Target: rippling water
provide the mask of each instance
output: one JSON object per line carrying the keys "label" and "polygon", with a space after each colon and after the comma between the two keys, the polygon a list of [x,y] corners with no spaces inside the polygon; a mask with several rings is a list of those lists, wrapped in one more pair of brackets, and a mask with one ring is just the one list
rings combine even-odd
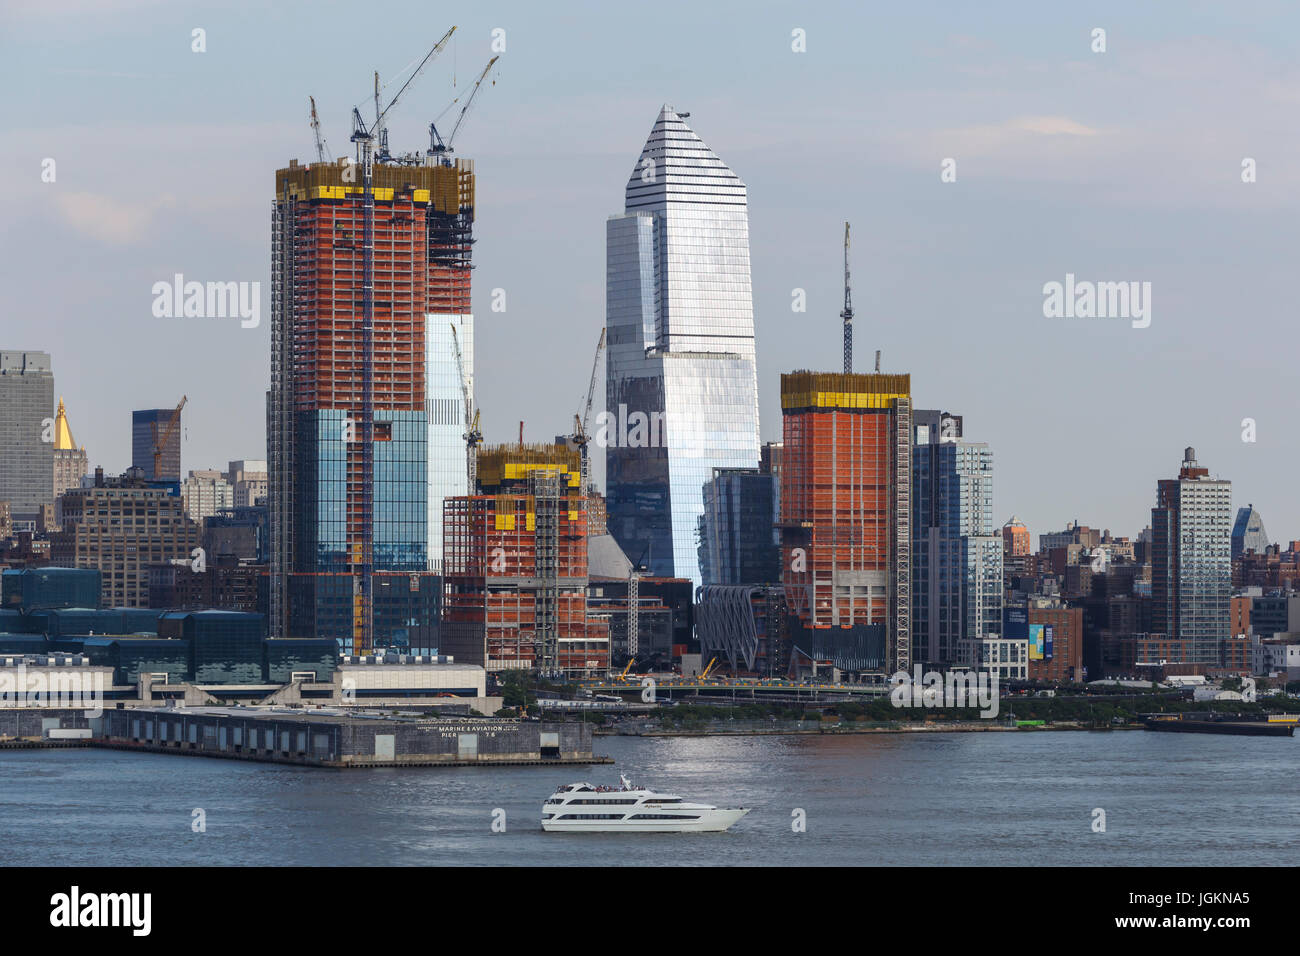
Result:
{"label": "rippling water", "polygon": [[[1300,846],[1299,740],[1121,732],[1022,732],[799,737],[597,738],[596,751],[614,756],[616,766],[413,769],[332,771],[116,751],[0,751],[0,824],[7,865],[154,864],[238,865],[801,864],[1293,865]],[[642,784],[721,805],[745,805],[755,809],[726,834],[550,834],[540,831],[540,805],[556,785],[580,779],[615,784],[620,771]],[[1093,808],[1106,811],[1106,833],[1092,832]],[[193,809],[205,810],[207,832],[191,831]],[[490,830],[496,808],[505,810],[506,833]],[[806,832],[792,832],[792,810],[806,814]]]}

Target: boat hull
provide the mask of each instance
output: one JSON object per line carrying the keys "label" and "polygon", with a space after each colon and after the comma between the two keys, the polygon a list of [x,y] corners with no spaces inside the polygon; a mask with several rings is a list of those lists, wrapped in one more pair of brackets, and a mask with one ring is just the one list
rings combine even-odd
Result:
{"label": "boat hull", "polygon": [[697,820],[679,820],[664,819],[652,820],[542,820],[542,830],[550,832],[628,833],[724,832],[750,811],[746,808],[702,810]]}
{"label": "boat hull", "polygon": [[1260,721],[1205,721],[1183,720],[1149,720],[1144,723],[1147,730],[1182,733],[1200,733],[1259,736],[1294,736],[1295,725],[1288,724],[1268,723]]}

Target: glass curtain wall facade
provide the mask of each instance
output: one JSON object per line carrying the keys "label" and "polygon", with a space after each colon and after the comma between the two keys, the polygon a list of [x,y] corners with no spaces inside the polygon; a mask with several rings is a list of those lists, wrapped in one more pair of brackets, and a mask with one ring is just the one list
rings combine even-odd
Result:
{"label": "glass curtain wall facade", "polygon": [[473,316],[469,314],[433,314],[428,316],[426,334],[427,364],[427,412],[429,423],[428,472],[428,547],[429,570],[441,574],[443,564],[443,503],[445,499],[475,493],[468,485],[465,435],[466,431],[464,399],[455,350],[458,343],[472,404],[474,399],[473,382],[474,354]]}
{"label": "glass curtain wall facade", "polygon": [[632,561],[644,563],[655,576],[688,578],[699,586],[698,531],[703,508],[703,488],[718,467],[755,468],[759,459],[759,431],[746,186],[670,107],[662,108],[625,190],[625,213],[607,222],[607,413],[613,424],[595,437],[605,446],[609,530]]}
{"label": "glass curtain wall facade", "polygon": [[914,660],[942,667],[955,664],[976,666],[982,640],[1001,637],[1003,594],[1003,540],[993,523],[993,459],[987,444],[961,440],[962,418],[933,411],[914,412],[913,481],[913,622]]}
{"label": "glass curtain wall facade", "polygon": [[[142,470],[144,479],[173,482],[180,482],[182,475],[181,438],[183,429],[182,412],[177,417],[176,427],[168,435],[168,426],[176,412],[175,408],[132,410],[132,466]],[[154,458],[155,442],[162,442],[161,453],[158,459],[159,473],[154,473]]]}
{"label": "glass curtain wall facade", "polygon": [[780,581],[780,556],[774,507],[774,475],[753,469],[718,469],[704,488],[704,512],[701,517],[699,554],[700,570],[704,585],[772,584]]}
{"label": "glass curtain wall facade", "polygon": [[1262,518],[1252,504],[1238,510],[1231,536],[1231,558],[1236,561],[1243,553],[1252,552],[1262,554],[1268,549],[1270,542],[1262,522]]}
{"label": "glass curtain wall facade", "polygon": [[0,501],[8,501],[17,530],[33,530],[42,505],[53,501],[53,441],[43,440],[47,432],[46,421],[52,417],[54,408],[54,378],[49,354],[42,352],[0,351],[0,496]]}
{"label": "glass curtain wall facade", "polygon": [[1209,478],[1208,469],[1198,466],[1193,449],[1187,447],[1179,478],[1158,482],[1158,503],[1152,510],[1152,629],[1182,643],[1188,659],[1177,662],[1213,666],[1220,662],[1221,644],[1230,634],[1232,514],[1230,481]]}
{"label": "glass curtain wall facade", "polygon": [[[353,167],[340,163],[291,164],[277,172],[272,237],[272,386],[268,399],[269,508],[271,545],[270,632],[273,637],[333,637],[341,653],[365,655],[384,647],[429,649],[436,631],[440,586],[430,571],[430,459],[441,464],[447,449],[431,450],[431,411],[450,419],[449,398],[461,403],[458,379],[447,385],[451,320],[469,314],[469,263],[474,192],[472,164],[460,159],[454,164],[375,163],[373,221],[373,333],[364,330],[365,201]],[[463,474],[465,448],[460,440],[451,457]],[[367,403],[372,412],[373,434],[367,445],[364,425]],[[426,332],[437,333],[437,352],[429,354]],[[431,368],[440,376],[430,390]]]}

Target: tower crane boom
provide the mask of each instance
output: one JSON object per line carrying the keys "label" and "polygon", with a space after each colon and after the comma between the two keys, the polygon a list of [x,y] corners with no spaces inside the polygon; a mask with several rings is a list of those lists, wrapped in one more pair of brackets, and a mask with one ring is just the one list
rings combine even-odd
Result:
{"label": "tower crane boom", "polygon": [[437,130],[436,123],[430,123],[430,146],[427,152],[428,157],[437,157],[440,162],[447,165],[450,161],[445,155],[454,151],[454,141],[458,132],[468,115],[483,81],[498,59],[499,55],[492,58],[478,76],[464,104],[450,133],[444,140]]}
{"label": "tower crane boom", "polygon": [[318,160],[323,163],[327,161],[328,153],[328,147],[323,138],[321,131],[314,97],[309,96],[310,104],[311,127],[313,129]]}
{"label": "tower crane boom", "polygon": [[476,492],[476,449],[483,439],[479,424],[479,411],[474,408],[465,371],[457,332],[455,326],[451,325],[452,335],[458,374],[460,381],[464,406],[465,432],[464,437],[467,448],[467,458],[466,463],[468,487],[466,493],[473,496]]}
{"label": "tower crane boom", "polygon": [[602,328],[595,353],[586,402],[581,416],[575,415],[575,430],[570,440],[578,447],[580,455],[580,488],[583,495],[587,493],[589,466],[588,446],[590,441],[589,428],[600,357],[606,343],[606,329]]}
{"label": "tower crane boom", "polygon": [[157,422],[152,423],[154,442],[152,479],[159,480],[160,464],[163,450],[169,441],[177,426],[181,412],[187,401],[187,396],[184,396],[173,412],[161,437],[157,434]]}

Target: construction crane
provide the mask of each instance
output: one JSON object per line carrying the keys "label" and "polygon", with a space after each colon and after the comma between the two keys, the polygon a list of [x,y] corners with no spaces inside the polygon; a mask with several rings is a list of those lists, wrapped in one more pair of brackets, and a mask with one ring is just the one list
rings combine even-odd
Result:
{"label": "construction crane", "polygon": [[715,656],[704,670],[698,677],[698,681],[702,682],[707,678],[715,665],[716,665],[718,658]]}
{"label": "construction crane", "polygon": [[637,561],[630,564],[628,575],[628,616],[627,631],[628,653],[633,656],[639,652],[639,586],[642,568],[649,549],[648,542]]}
{"label": "construction crane", "polygon": [[843,370],[845,374],[851,374],[853,369],[852,354],[852,345],[853,333],[852,329],[853,311],[851,300],[851,293],[849,263],[850,233],[850,224],[846,220],[844,239],[844,308],[840,315],[843,321]]}
{"label": "construction crane", "polygon": [[314,97],[309,96],[310,104],[310,108],[311,126],[313,130],[317,155],[319,161],[323,163],[327,161],[328,153],[328,147],[323,138],[321,131]]}
{"label": "construction crane", "polygon": [[451,325],[454,349],[463,398],[466,431],[463,437],[466,442],[467,454],[467,495],[476,494],[476,462],[477,458],[476,447],[483,442],[483,436],[479,427],[479,411],[474,408],[465,371],[457,333],[455,326]]}
{"label": "construction crane", "polygon": [[181,412],[187,401],[187,396],[184,396],[173,412],[160,439],[156,421],[150,422],[153,440],[153,461],[152,480],[160,480],[161,458],[165,447],[172,436],[178,424]]}
{"label": "construction crane", "polygon": [[[373,126],[367,126],[357,107],[353,107],[353,130],[350,138],[356,145],[358,162],[362,171],[363,202],[362,287],[362,323],[361,492],[360,522],[358,548],[360,560],[354,563],[354,614],[353,635],[359,652],[366,656],[374,646],[373,586],[374,400],[374,239],[375,205],[373,174],[376,137],[383,134],[385,119],[428,63],[443,49],[455,30],[454,25],[429,52],[399,89],[385,109],[379,111],[378,82],[375,90],[376,118]],[[381,151],[386,155],[386,134],[382,135]]]}
{"label": "construction crane", "polygon": [[629,671],[635,663],[635,658],[630,658],[623,671],[615,678],[620,681],[625,681]]}
{"label": "construction crane", "polygon": [[448,166],[452,163],[448,154],[454,151],[454,140],[475,101],[475,97],[484,79],[500,57],[495,55],[479,75],[463,106],[451,131],[444,141],[438,132],[435,123],[431,122],[429,127],[430,137],[430,146],[427,152],[430,164],[436,163]]}
{"label": "construction crane", "polygon": [[588,391],[583,413],[581,415],[575,414],[574,425],[574,432],[570,439],[572,444],[578,448],[580,455],[580,494],[587,495],[589,472],[588,446],[590,441],[589,428],[600,357],[605,346],[606,336],[606,329],[602,328],[595,353]]}

